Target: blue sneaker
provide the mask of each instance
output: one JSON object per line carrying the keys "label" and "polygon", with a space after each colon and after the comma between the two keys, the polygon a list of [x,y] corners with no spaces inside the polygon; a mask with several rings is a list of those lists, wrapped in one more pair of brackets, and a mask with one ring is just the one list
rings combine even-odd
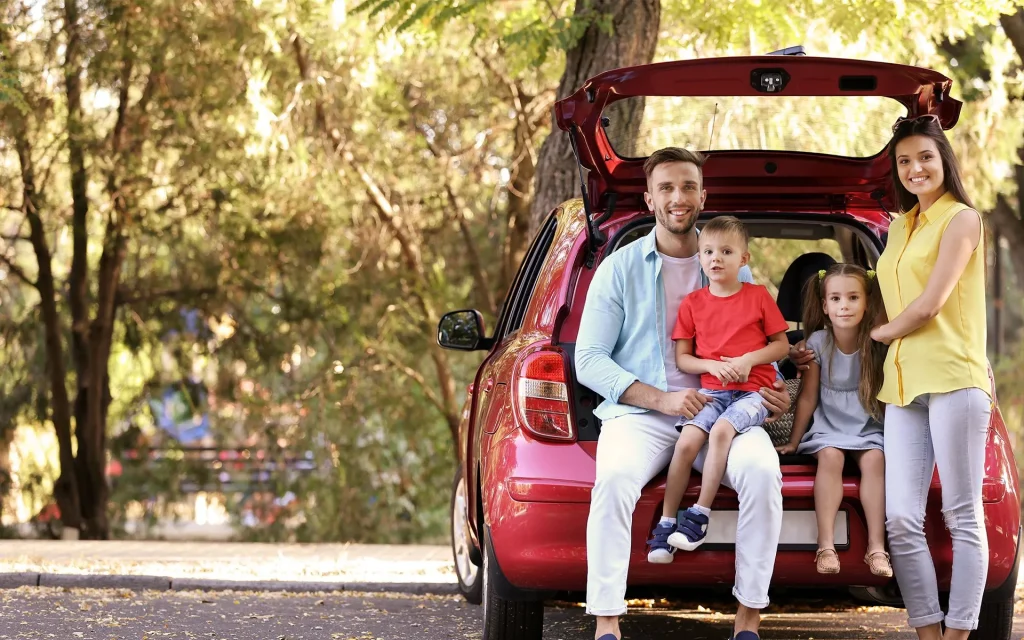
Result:
{"label": "blue sneaker", "polygon": [[652,533],[651,539],[647,541],[649,548],[648,559],[649,563],[662,564],[667,564],[673,562],[673,556],[676,550],[669,545],[668,538],[676,529],[675,525],[668,523],[663,524],[659,523],[654,529]]}
{"label": "blue sneaker", "polygon": [[730,640],[760,640],[759,636],[755,633],[750,631],[742,631],[731,637]]}
{"label": "blue sneaker", "polygon": [[684,511],[679,511],[678,520],[675,532],[668,536],[667,543],[674,548],[686,551],[692,551],[699,547],[705,541],[709,518],[692,507]]}

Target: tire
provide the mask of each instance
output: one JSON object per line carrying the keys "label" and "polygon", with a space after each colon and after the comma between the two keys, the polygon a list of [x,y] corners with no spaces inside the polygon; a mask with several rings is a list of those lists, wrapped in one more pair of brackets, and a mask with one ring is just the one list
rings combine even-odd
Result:
{"label": "tire", "polygon": [[450,516],[451,544],[459,591],[468,603],[480,605],[482,601],[483,583],[483,571],[472,561],[472,542],[469,531],[466,485],[461,467],[456,471],[451,492]]}
{"label": "tire", "polygon": [[506,580],[495,560],[487,528],[484,527],[483,571],[484,627],[483,640],[542,640],[544,605],[543,601],[513,601],[499,597],[492,585]]}
{"label": "tire", "polygon": [[1012,594],[1006,595],[986,594],[981,606],[978,628],[970,634],[969,640],[1011,640],[1014,606],[1014,598]]}

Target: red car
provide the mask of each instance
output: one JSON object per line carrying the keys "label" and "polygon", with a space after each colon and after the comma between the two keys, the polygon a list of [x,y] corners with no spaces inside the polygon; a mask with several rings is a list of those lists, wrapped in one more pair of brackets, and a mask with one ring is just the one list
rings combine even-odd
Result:
{"label": "red car", "polygon": [[[599,261],[649,231],[654,219],[643,203],[645,156],[660,146],[691,146],[708,152],[704,173],[708,198],[702,221],[726,213],[740,217],[749,227],[754,278],[777,292],[779,306],[792,325],[790,341],[800,340],[800,289],[807,277],[836,260],[872,267],[884,246],[894,204],[886,142],[898,117],[936,113],[947,130],[957,122],[962,103],[950,97],[951,79],[931,70],[885,63],[800,56],[773,55],[670,62],[610,71],[597,76],[555,106],[558,125],[569,135],[586,178],[583,200],[569,200],[551,212],[531,246],[508,293],[493,336],[486,337],[481,316],[475,310],[452,311],[439,322],[438,343],[446,348],[487,351],[469,392],[461,422],[452,499],[452,542],[460,588],[469,602],[484,602],[485,640],[541,639],[544,601],[556,595],[584,600],[587,566],[586,527],[600,423],[591,413],[601,399],[574,379],[574,346],[588,287]],[[843,569],[837,576],[815,572],[816,529],[813,512],[814,459],[808,456],[782,456],[784,525],[772,583],[774,587],[840,588],[879,603],[902,606],[896,581],[872,576],[864,562],[866,532],[856,467],[847,468],[836,543]],[[983,496],[990,552],[987,589],[975,639],[1009,639],[1019,558],[1020,514],[1017,472],[999,406],[995,407],[988,436]],[[644,488],[633,517],[629,588],[728,587],[734,578],[734,551],[728,525],[711,532],[702,549],[671,565],[648,564],[645,540],[660,515],[665,483],[662,474]],[[949,588],[952,554],[940,507],[940,485],[936,474],[930,490],[926,526],[941,589]],[[723,488],[714,505],[716,518],[738,509],[734,492]],[[790,417],[767,427],[777,445],[788,440]],[[696,497],[701,479],[694,473],[684,503]]]}

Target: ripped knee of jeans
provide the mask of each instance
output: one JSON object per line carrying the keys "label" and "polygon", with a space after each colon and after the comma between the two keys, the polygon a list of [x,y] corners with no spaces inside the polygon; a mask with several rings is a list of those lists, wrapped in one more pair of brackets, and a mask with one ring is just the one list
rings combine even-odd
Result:
{"label": "ripped knee of jeans", "polygon": [[973,530],[978,528],[978,524],[977,511],[975,505],[971,504],[942,511],[946,529],[952,532],[967,529]]}

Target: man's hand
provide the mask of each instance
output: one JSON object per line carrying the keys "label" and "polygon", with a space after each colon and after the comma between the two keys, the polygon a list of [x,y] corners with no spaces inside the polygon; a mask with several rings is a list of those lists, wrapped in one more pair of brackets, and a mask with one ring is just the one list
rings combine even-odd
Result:
{"label": "man's hand", "polygon": [[660,413],[672,416],[681,416],[687,419],[693,418],[703,407],[708,402],[708,398],[694,389],[683,389],[683,390],[672,392],[667,392],[663,394],[657,409]]}
{"label": "man's hand", "polygon": [[737,357],[722,356],[722,361],[729,364],[732,368],[736,375],[737,379],[736,381],[742,383],[747,382],[751,368],[752,368],[745,356]]}
{"label": "man's hand", "polygon": [[762,404],[769,409],[770,414],[766,421],[768,423],[776,421],[789,410],[791,401],[789,393],[784,381],[780,380],[776,380],[773,384],[773,388],[761,387],[760,393],[764,399]]}
{"label": "man's hand", "polygon": [[724,385],[740,381],[739,373],[734,364],[722,361],[708,361],[707,367],[708,373],[714,376]]}
{"label": "man's hand", "polygon": [[790,455],[796,453],[798,445],[793,443],[786,443],[786,444],[778,446],[774,449],[781,455]]}
{"label": "man's hand", "polygon": [[894,340],[888,330],[888,324],[883,324],[871,330],[870,337],[877,342],[888,345]]}
{"label": "man's hand", "polygon": [[790,347],[788,358],[796,366],[798,373],[798,377],[809,368],[809,363],[813,361],[815,356],[814,351],[806,348],[806,341],[802,340]]}

